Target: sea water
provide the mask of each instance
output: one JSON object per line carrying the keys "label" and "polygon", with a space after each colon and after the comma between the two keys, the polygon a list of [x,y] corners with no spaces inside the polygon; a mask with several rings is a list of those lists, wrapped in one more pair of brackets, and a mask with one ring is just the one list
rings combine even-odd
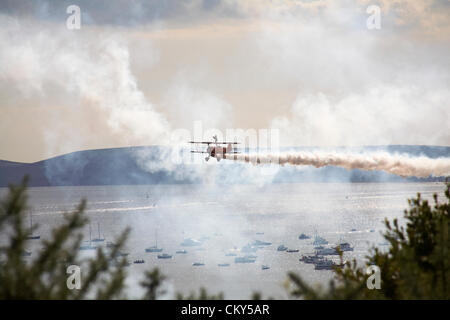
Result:
{"label": "sea water", "polygon": [[[28,189],[30,209],[34,221],[39,227],[35,234],[41,235],[41,239],[27,242],[27,251],[38,252],[41,246],[41,240],[51,236],[51,230],[64,222],[64,213],[73,211],[83,197],[88,201],[86,212],[91,224],[91,238],[105,238],[104,242],[94,244],[106,247],[107,240],[113,242],[126,227],[131,228],[131,233],[123,251],[130,253],[127,258],[131,264],[128,269],[127,290],[130,297],[138,298],[142,293],[139,283],[143,278],[144,271],[157,267],[167,278],[164,285],[165,293],[162,298],[173,298],[176,292],[188,294],[204,286],[211,295],[222,291],[227,299],[250,299],[253,292],[261,292],[265,298],[270,297],[281,299],[289,298],[286,286],[287,273],[291,270],[313,285],[326,285],[333,276],[333,272],[326,270],[314,270],[314,265],[301,263],[298,259],[304,254],[314,254],[313,236],[317,234],[329,241],[329,246],[334,246],[342,242],[348,242],[354,247],[354,251],[343,253],[346,260],[355,258],[362,264],[371,247],[386,248],[382,235],[385,218],[402,220],[403,212],[408,206],[407,200],[420,192],[424,198],[431,199],[434,192],[443,198],[444,183],[297,183],[286,184],[217,186],[209,185],[90,186],[86,187],[41,187]],[[257,240],[271,242],[269,246],[263,246],[253,253],[257,257],[254,263],[234,263],[235,256],[225,255],[232,252],[242,257],[241,248]],[[172,259],[157,259],[158,253],[146,253],[144,248],[156,245],[165,253],[172,254]],[[200,240],[201,246],[184,247],[180,245],[187,238]],[[280,244],[300,251],[292,253],[276,251]],[[89,240],[89,225],[82,230],[85,240]],[[297,238],[302,233],[310,235],[312,239],[302,240]],[[7,234],[0,234],[0,243],[7,244]],[[80,252],[80,255],[94,256],[94,252]],[[137,259],[145,260],[144,264],[132,264]],[[3,187],[0,192],[2,198],[8,190]],[[176,254],[181,249],[187,250],[187,254]],[[192,266],[198,261],[204,266]],[[262,265],[267,265],[269,269],[262,270]],[[217,264],[230,264],[220,268]]]}

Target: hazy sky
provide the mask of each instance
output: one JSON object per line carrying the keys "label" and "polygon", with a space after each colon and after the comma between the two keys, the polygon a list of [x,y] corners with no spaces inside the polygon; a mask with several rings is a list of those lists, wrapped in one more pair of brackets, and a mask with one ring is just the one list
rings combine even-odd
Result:
{"label": "hazy sky", "polygon": [[[91,1],[32,1],[0,0],[0,159],[30,162],[65,153],[85,149],[168,143],[171,133],[178,128],[192,129],[194,121],[202,121],[203,128],[279,129],[282,145],[354,145],[405,144],[450,145],[450,0],[429,0],[257,1],[218,0],[166,1]],[[68,30],[66,7],[77,4],[81,10],[81,30]],[[378,5],[381,9],[381,29],[369,30],[366,25],[368,5]]]}

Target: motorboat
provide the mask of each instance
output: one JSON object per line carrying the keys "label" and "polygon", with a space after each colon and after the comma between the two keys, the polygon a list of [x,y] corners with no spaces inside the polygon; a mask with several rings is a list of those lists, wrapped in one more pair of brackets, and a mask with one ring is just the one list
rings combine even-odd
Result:
{"label": "motorboat", "polygon": [[259,249],[258,248],[257,246],[250,245],[252,244],[248,244],[244,246],[240,249],[240,251],[246,253],[251,252],[255,252]]}
{"label": "motorboat", "polygon": [[272,243],[259,240],[255,240],[252,244],[252,246],[268,246],[272,244]]}
{"label": "motorboat", "polygon": [[134,264],[142,264],[146,262],[142,259],[138,259],[134,261]]}
{"label": "motorboat", "polygon": [[231,265],[228,263],[221,263],[217,265],[220,267],[227,267]]}
{"label": "motorboat", "polygon": [[340,248],[340,250],[344,252],[347,251],[353,251],[354,249],[349,243],[345,242],[344,243],[340,243],[335,249]]}
{"label": "motorboat", "polygon": [[252,256],[245,256],[241,257],[236,257],[235,259],[235,263],[254,263],[256,261],[256,257]]}
{"label": "motorboat", "polygon": [[188,239],[184,239],[183,242],[179,245],[184,246],[198,246],[202,245],[202,242],[200,241],[189,238]]}
{"label": "motorboat", "polygon": [[313,255],[305,256],[301,255],[303,256],[298,260],[300,261],[309,264],[313,264],[319,261],[324,259],[323,256]]}
{"label": "motorboat", "polygon": [[336,255],[340,254],[338,252],[335,248],[326,248],[318,250],[317,250],[316,254],[319,255]]}
{"label": "motorboat", "polygon": [[149,253],[156,252],[162,252],[163,249],[161,248],[157,248],[156,246],[152,246],[147,248],[146,247],[145,252],[151,252]]}

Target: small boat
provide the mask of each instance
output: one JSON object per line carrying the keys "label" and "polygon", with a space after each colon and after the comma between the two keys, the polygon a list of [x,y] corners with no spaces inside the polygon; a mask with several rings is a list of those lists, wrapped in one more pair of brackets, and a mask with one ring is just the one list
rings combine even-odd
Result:
{"label": "small boat", "polygon": [[266,265],[262,265],[261,269],[264,270],[270,269],[270,267]]}
{"label": "small boat", "polygon": [[300,251],[297,249],[289,249],[285,251],[288,253],[295,253]]}
{"label": "small boat", "polygon": [[257,240],[255,240],[252,244],[252,246],[267,246],[272,244],[273,243]]}
{"label": "small boat", "polygon": [[349,243],[343,242],[345,243],[341,243],[335,248],[337,249],[339,247],[341,251],[345,252],[346,251],[353,251],[354,249]]}
{"label": "small boat", "polygon": [[21,254],[22,257],[31,256],[32,253],[26,250],[24,250]]}
{"label": "small boat", "polygon": [[79,249],[80,250],[84,251],[89,250],[94,250],[98,249],[94,246],[92,246],[91,231],[91,225],[89,225],[89,245],[80,246]]}
{"label": "small boat", "polygon": [[258,248],[257,246],[252,246],[254,245],[247,244],[247,245],[241,248],[240,251],[245,253],[248,252],[255,252],[259,249]]}
{"label": "small boat", "polygon": [[81,246],[80,245],[79,250],[83,251],[90,250],[95,250],[98,248],[94,246],[93,246],[89,244],[90,245]]}
{"label": "small boat", "polygon": [[142,264],[146,262],[142,259],[138,259],[134,261],[134,264]]}
{"label": "small boat", "polygon": [[217,265],[220,267],[227,267],[231,265],[228,263],[221,263]]}
{"label": "small boat", "polygon": [[334,262],[330,260],[325,259],[320,261],[319,261],[315,263],[315,270],[331,270],[335,267],[340,266],[334,263]]}
{"label": "small boat", "polygon": [[206,264],[198,262],[195,262],[191,265],[194,266],[203,266]]}
{"label": "small boat", "polygon": [[155,245],[147,248],[146,247],[145,252],[153,253],[154,252],[162,252],[163,249],[162,248],[158,248],[157,245],[157,231],[155,231]]}
{"label": "small boat", "polygon": [[328,241],[321,237],[316,235],[314,239],[313,245],[324,245],[328,244]]}
{"label": "small boat", "polygon": [[33,232],[33,228],[32,215],[30,212],[30,232],[31,234],[27,236],[26,240],[36,240],[40,239],[40,235],[34,235]]}
{"label": "small boat", "polygon": [[129,255],[129,253],[120,252],[120,251],[116,254],[120,257],[125,257]]}
{"label": "small boat", "polygon": [[315,255],[312,255],[308,256],[303,256],[298,260],[300,261],[309,264],[313,264],[323,259],[323,257],[321,256]]}
{"label": "small boat", "polygon": [[285,247],[287,246],[281,245],[279,247],[278,245],[277,251],[285,251],[289,248]]}
{"label": "small boat", "polygon": [[183,242],[179,245],[184,246],[198,246],[202,245],[202,242],[200,241],[189,238],[188,239],[184,239]]}
{"label": "small boat", "polygon": [[300,240],[309,239],[312,237],[307,235],[303,233],[298,237]]}
{"label": "small boat", "polygon": [[237,256],[237,254],[235,253],[229,253],[225,254],[225,256]]}
{"label": "small boat", "polygon": [[319,255],[338,255],[338,251],[334,248],[325,248],[323,249],[317,250],[316,254]]}
{"label": "small boat", "polygon": [[145,252],[162,252],[163,249],[162,248],[158,248],[155,246],[151,246],[153,247],[149,247],[145,249]]}
{"label": "small boat", "polygon": [[179,250],[175,252],[178,254],[187,254],[187,251],[183,249],[184,250]]}
{"label": "small boat", "polygon": [[173,256],[166,253],[161,254],[157,255],[157,258],[160,259],[171,259],[172,257]]}
{"label": "small boat", "polygon": [[112,242],[107,241],[109,242],[106,243],[106,247],[110,249],[117,247],[116,246],[116,244]]}
{"label": "small boat", "polygon": [[100,232],[100,223],[98,223],[98,237],[93,239],[92,238],[92,242],[102,242],[106,239],[102,238],[101,239]]}
{"label": "small boat", "polygon": [[235,263],[254,263],[256,259],[252,257],[246,256],[242,257],[236,257],[235,259]]}

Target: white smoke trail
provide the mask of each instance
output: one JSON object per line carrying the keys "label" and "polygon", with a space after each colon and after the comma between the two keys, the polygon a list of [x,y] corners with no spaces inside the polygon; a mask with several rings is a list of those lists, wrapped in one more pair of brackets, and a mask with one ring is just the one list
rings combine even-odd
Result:
{"label": "white smoke trail", "polygon": [[272,154],[236,154],[234,160],[238,161],[249,162],[253,164],[279,164],[283,166],[286,164],[295,165],[308,165],[318,168],[326,166],[335,166],[347,169],[376,170],[383,171],[404,177],[408,177],[413,176],[418,177],[441,176],[450,176],[450,158],[429,158],[424,156],[416,157],[412,157],[384,152],[368,153],[324,152],[317,151],[312,152],[291,152]]}

